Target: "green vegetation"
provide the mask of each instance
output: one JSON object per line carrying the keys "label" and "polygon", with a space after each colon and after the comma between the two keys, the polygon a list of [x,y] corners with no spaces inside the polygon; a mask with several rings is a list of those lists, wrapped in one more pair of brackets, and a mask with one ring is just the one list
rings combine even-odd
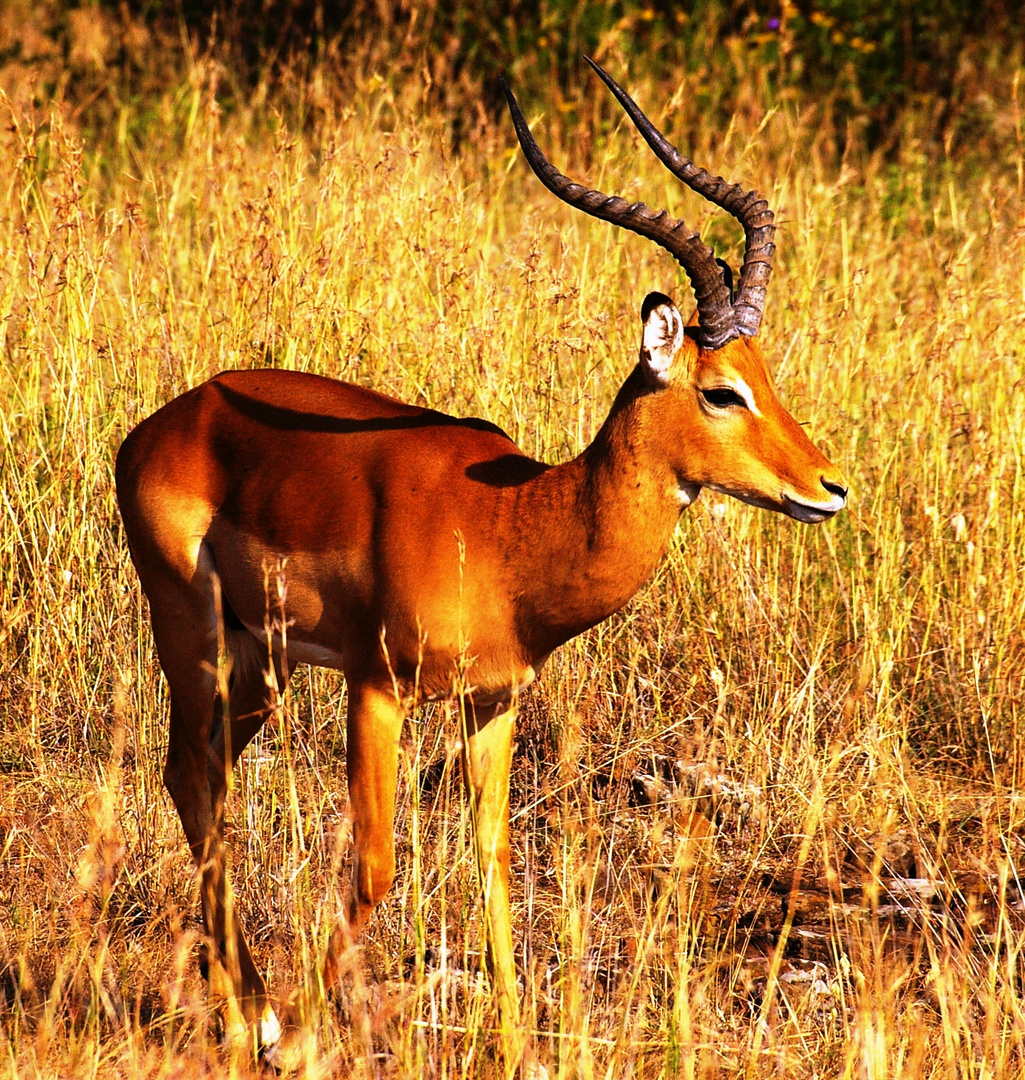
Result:
{"label": "green vegetation", "polygon": [[[1022,859],[1025,699],[1025,90],[1011,6],[817,4],[785,12],[696,5],[678,25],[671,7],[527,5],[491,25],[464,7],[354,8],[351,22],[315,34],[304,58],[292,40],[202,39],[199,12],[56,7],[10,2],[1,14],[0,240],[0,1070],[14,1077],[251,1075],[251,1062],[225,1058],[212,1032],[196,958],[198,905],[181,829],[160,783],[167,707],[144,606],[113,502],[112,459],[127,430],[174,395],[223,368],[271,364],[308,369],[502,425],[527,451],[552,462],[577,453],[595,431],[636,354],[640,300],[652,288],[690,302],[676,265],[653,246],[558,205],[525,168],[489,77],[508,69],[543,145],[575,177],[684,215],[736,264],[740,232],[671,182],[574,55],[594,50],[681,148],[721,174],[757,185],[780,212],[779,252],[762,334],[784,401],[851,481],[850,510],[814,529],[705,494],[682,518],[675,545],[649,585],[620,615],[557,652],[528,696],[513,778],[514,880],[526,1012],[552,1076],[1008,1078],[1025,1075],[1025,1010],[1018,868]],[[309,1075],[495,1076],[489,991],[477,957],[480,910],[451,723],[430,707],[409,726],[400,787],[400,879],[336,1000],[294,1004],[311,1033]],[[344,683],[328,671],[300,669],[279,716],[246,755],[230,807],[239,913],[275,992],[303,988],[325,943],[345,875]],[[894,876],[928,880],[943,899],[888,910]],[[901,43],[908,26],[926,64],[946,63],[945,96],[934,97]],[[696,841],[693,811],[715,813],[714,838]],[[804,957],[810,925],[827,943]],[[825,899],[821,919],[796,884]]]}

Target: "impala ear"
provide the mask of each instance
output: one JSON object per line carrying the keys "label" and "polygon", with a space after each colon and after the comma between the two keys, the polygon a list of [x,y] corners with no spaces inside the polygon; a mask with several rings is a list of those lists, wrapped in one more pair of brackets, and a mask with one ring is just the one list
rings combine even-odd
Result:
{"label": "impala ear", "polygon": [[671,365],[684,340],[684,325],[681,315],[670,298],[658,292],[653,292],[646,297],[642,306],[643,331],[640,358],[642,369],[649,384],[657,388],[666,386],[669,382]]}

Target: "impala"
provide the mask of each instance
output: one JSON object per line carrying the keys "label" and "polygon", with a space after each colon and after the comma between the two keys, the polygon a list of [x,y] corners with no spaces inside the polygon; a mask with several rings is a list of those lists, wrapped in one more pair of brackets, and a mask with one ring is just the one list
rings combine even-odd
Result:
{"label": "impala", "polygon": [[[527,458],[499,428],[404,404],[363,387],[287,370],[225,372],[169,403],[130,432],[117,456],[116,485],[130,550],[149,603],[157,652],[170,689],[170,734],[164,777],[200,873],[210,989],[232,1030],[245,1032],[273,1056],[282,1030],[243,934],[230,916],[223,832],[226,784],[236,761],[269,715],[268,654],[282,686],[300,661],[341,669],[348,685],[346,761],[354,846],[350,887],[323,964],[325,986],[338,976],[339,959],[391,885],[395,871],[393,825],[400,729],[416,700],[456,699],[484,898],[489,959],[505,1055],[514,1062],[523,1050],[509,901],[509,777],[517,697],[556,647],[618,611],[648,579],[670,540],[680,513],[704,487],[814,524],[845,506],[846,482],[778,401],[757,338],[773,254],[773,215],[765,201],[698,168],[671,146],[609,75],[591,63],[661,161],[683,182],[740,221],[747,238],[735,297],[728,274],[696,233],[665,213],[576,185],[546,161],[508,87],[505,91],[522,150],[538,178],[567,204],[654,240],[681,262],[697,295],[696,321],[687,327],[670,298],[653,292],[643,302],[639,359],[592,443],[575,459],[553,467]],[[266,624],[265,567],[287,560],[287,649]]]}

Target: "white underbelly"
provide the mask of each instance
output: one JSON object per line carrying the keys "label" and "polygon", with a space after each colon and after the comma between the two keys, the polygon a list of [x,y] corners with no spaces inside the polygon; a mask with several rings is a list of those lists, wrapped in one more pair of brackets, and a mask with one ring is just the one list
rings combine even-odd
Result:
{"label": "white underbelly", "polygon": [[[343,666],[343,660],[341,654],[320,644],[305,641],[290,635],[283,641],[279,633],[275,632],[271,635],[273,652],[278,655],[286,654],[289,659],[318,666],[341,670]],[[245,623],[247,629],[263,644],[267,644],[267,635],[264,628]]]}

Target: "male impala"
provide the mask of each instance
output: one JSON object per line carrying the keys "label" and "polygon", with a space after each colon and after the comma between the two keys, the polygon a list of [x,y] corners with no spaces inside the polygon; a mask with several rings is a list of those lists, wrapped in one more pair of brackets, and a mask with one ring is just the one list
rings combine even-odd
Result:
{"label": "male impala", "polygon": [[[281,1030],[241,930],[227,916],[222,809],[230,770],[268,716],[265,568],[287,559],[287,652],[278,652],[279,681],[301,660],[343,670],[348,686],[347,763],[354,845],[349,899],[325,957],[325,985],[336,977],[339,958],[391,885],[395,871],[393,821],[400,728],[415,699],[459,698],[465,731],[464,766],[475,807],[477,853],[484,885],[490,961],[506,1055],[515,1060],[522,1045],[509,905],[509,772],[517,696],[558,646],[617,611],[635,594],[662,556],[681,512],[704,487],[815,524],[845,506],[846,482],[776,399],[757,337],[773,253],[773,216],[765,201],[696,167],[672,147],[610,76],[591,63],[662,162],[686,184],[740,220],[747,237],[736,299],[711,250],[679,220],[572,183],[544,159],[509,89],[506,93],[523,153],[542,183],[568,204],[652,239],[675,256],[689,275],[697,298],[697,325],[686,327],[671,299],[654,292],[643,302],[640,357],[592,444],[575,459],[554,467],[528,459],[497,426],[400,403],[366,388],[287,370],[225,372],[168,404],[129,434],[117,457],[117,492],[132,555],[149,601],[158,655],[170,688],[171,716],[165,779],[201,873],[210,983],[232,1026],[249,1025],[255,1039],[273,1054]],[[219,647],[230,662],[229,702],[217,700]]]}

